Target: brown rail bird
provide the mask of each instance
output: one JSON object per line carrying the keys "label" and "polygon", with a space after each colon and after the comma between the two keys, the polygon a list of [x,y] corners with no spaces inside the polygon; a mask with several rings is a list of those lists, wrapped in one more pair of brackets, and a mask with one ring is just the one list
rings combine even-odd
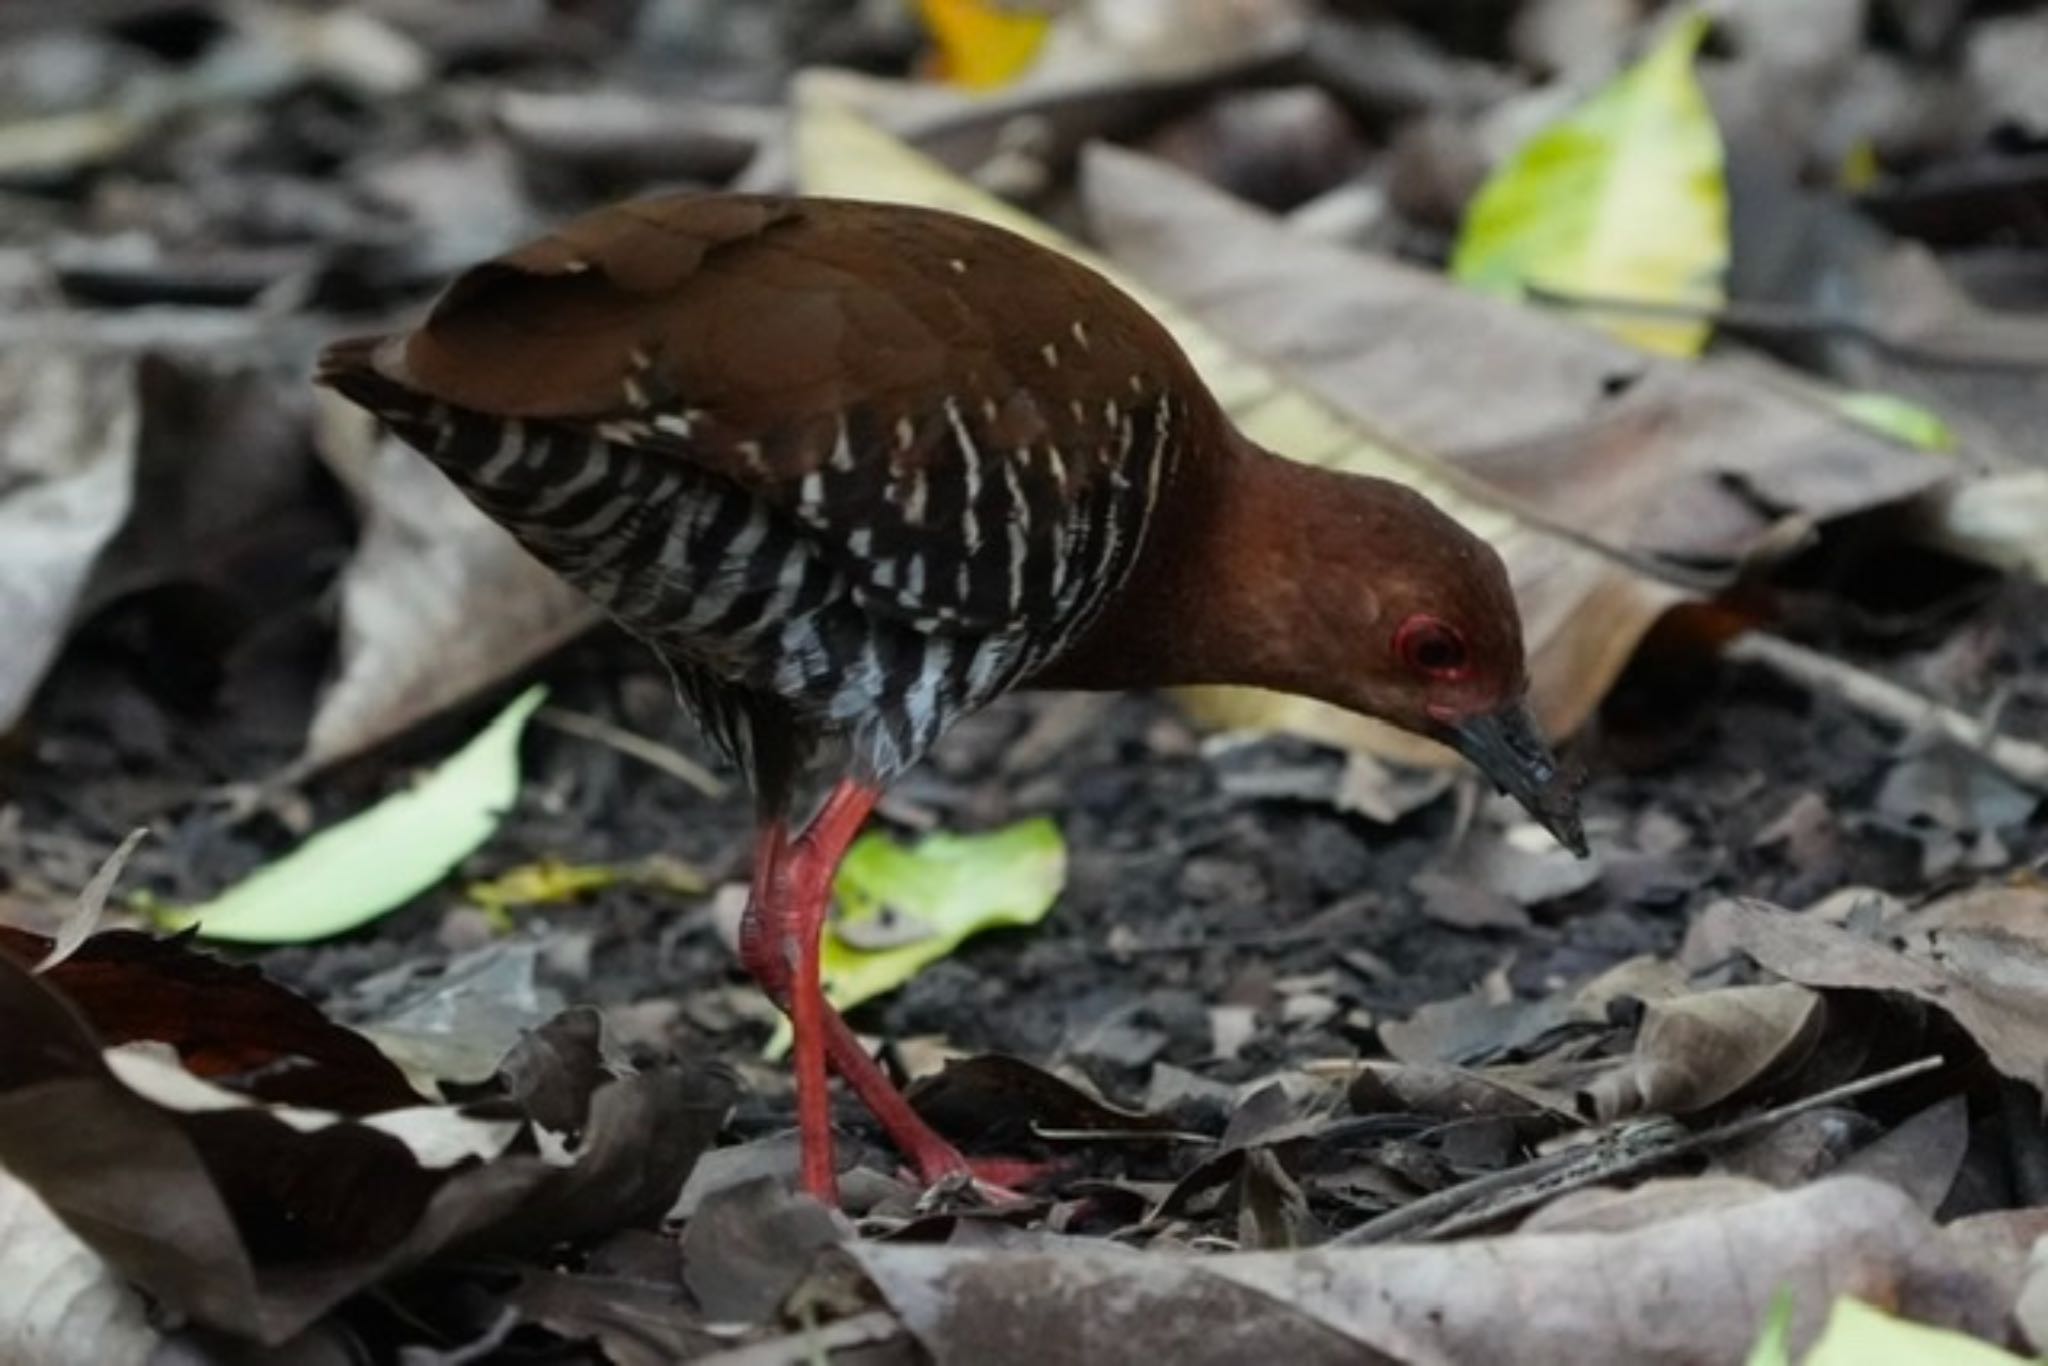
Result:
{"label": "brown rail bird", "polygon": [[[1009,232],[944,212],[843,200],[682,194],[607,207],[456,278],[416,331],[336,343],[322,357],[319,379],[378,415],[534,554],[654,648],[711,737],[749,779],[760,815],[757,860],[740,946],[744,965],[792,1020],[804,1187],[829,1201],[835,1193],[826,1069],[844,1077],[927,1182],[971,1170],[959,1152],[922,1122],[821,994],[818,951],[836,865],[881,792],[962,716],[1016,686],[1104,689],[1238,683],[1302,694],[1375,716],[1455,746],[1569,846],[1584,851],[1574,795],[1529,719],[1520,624],[1503,566],[1491,548],[1404,486],[1302,466],[1262,450],[1236,431],[1163,326],[1096,272]],[[833,742],[836,783],[799,835],[788,824],[800,780],[824,742]]]}

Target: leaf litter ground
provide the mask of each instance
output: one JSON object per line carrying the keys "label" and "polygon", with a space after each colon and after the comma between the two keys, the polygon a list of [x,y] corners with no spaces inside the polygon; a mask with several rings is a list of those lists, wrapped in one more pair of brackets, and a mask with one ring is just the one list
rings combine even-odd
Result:
{"label": "leaf litter ground", "polygon": [[[0,1229],[0,1273],[0,1359],[138,1361],[167,1331],[202,1359],[252,1360],[233,1339],[284,1337],[331,1359],[489,1360],[1166,1359],[1738,1360],[1771,1315],[1803,1347],[1840,1295],[1997,1341],[2048,1344],[2048,1282],[2025,1275],[2048,1189],[2038,1075],[2048,1009],[2047,826],[2029,793],[1748,663],[1711,664],[1680,624],[1666,623],[1578,743],[1600,864],[1568,865],[1476,803],[1294,741],[1204,744],[1165,699],[1015,699],[962,727],[884,810],[899,830],[979,831],[1050,813],[1069,844],[1068,885],[1045,923],[977,938],[855,1016],[918,1081],[918,1104],[971,1149],[1052,1158],[1059,1168],[1021,1211],[905,1189],[863,1114],[842,1106],[847,1202],[862,1235],[789,1193],[788,1079],[761,1058],[774,1021],[726,948],[750,836],[746,809],[587,738],[615,725],[703,759],[658,670],[604,630],[548,663],[517,803],[496,835],[418,905],[334,943],[248,955],[279,987],[178,944],[102,933],[37,982],[1,964]],[[0,897],[27,912],[64,903],[138,823],[154,826],[120,885],[174,905],[206,898],[466,741],[510,692],[409,732],[410,703],[503,675],[582,619],[517,571],[483,594],[522,606],[451,636],[478,584],[455,578],[438,619],[421,586],[452,537],[445,490],[359,432],[305,440],[301,375],[221,380],[176,352],[309,352],[311,340],[224,312],[287,282],[338,308],[411,296],[556,209],[645,186],[633,139],[654,137],[662,173],[729,178],[780,116],[782,66],[821,55],[734,5],[679,46],[693,87],[763,102],[701,125],[667,107],[503,91],[491,136],[430,92],[432,138],[413,127],[428,50],[447,73],[594,60],[596,30],[532,16],[484,39],[456,24],[407,46],[355,17],[237,32],[283,62],[189,68],[180,43],[232,28],[197,5],[148,5],[106,58],[170,71],[154,96],[190,117],[161,141],[124,115],[99,130],[123,194],[73,203],[97,167],[36,179],[37,146],[79,125],[26,119],[6,147],[8,239],[40,244],[87,204],[160,239],[147,260],[81,234],[51,280],[109,336],[160,327],[172,356],[98,368],[67,352],[12,376],[13,398],[97,378],[96,422],[36,458],[79,457],[69,482],[161,487],[183,450],[207,451],[190,508],[156,502],[94,561],[108,525],[63,557],[85,629],[0,662],[13,708],[53,651],[0,807]],[[1778,628],[2035,740],[2048,739],[2048,595],[1904,550],[1880,513],[1776,573]],[[1150,150],[1275,208],[1342,180],[1369,149],[1308,92],[1239,90]],[[1508,99],[1500,52],[1439,19],[1460,7],[1403,7],[1411,17],[1348,32],[1422,77],[1394,91],[1399,116]],[[1966,447],[2032,446],[2036,407],[1960,401],[1929,366],[1875,373],[1968,426]],[[1736,472],[1709,441],[1699,486],[1736,505],[1744,537],[1844,508]],[[1393,256],[1456,224],[1400,178],[1361,238]],[[318,755],[398,742],[300,785],[249,786],[292,760],[311,723]],[[1733,75],[1771,60],[1782,17],[1736,4]],[[1210,212],[1193,254],[1296,259]],[[1051,106],[1049,163],[1104,124],[1083,93]],[[1378,109],[1380,74],[1327,45],[1315,77]],[[522,907],[506,887],[568,885],[567,869],[613,870],[571,903]],[[899,31],[851,60],[902,70],[916,45]],[[1692,494],[1662,529],[1728,533]],[[1226,33],[1192,69],[1225,69],[1253,44]],[[1241,144],[1309,111],[1307,143]],[[327,597],[366,649],[335,659]],[[1185,184],[1121,206],[1191,209]],[[1371,304],[1357,259],[1329,270]],[[1834,470],[1844,437],[1806,451]],[[1295,361],[1370,362],[1342,347]],[[1275,192],[1275,162],[1310,188]],[[1534,313],[1524,342],[1557,351]]]}
{"label": "leaf litter ground", "polygon": [[[1208,749],[1163,699],[1017,698],[966,724],[896,796],[896,821],[971,830],[1052,811],[1070,844],[1071,875],[1053,914],[1034,930],[985,934],[854,1016],[914,1072],[990,1053],[924,1084],[919,1103],[970,1148],[1055,1159],[1060,1169],[1027,1212],[946,1216],[917,1208],[863,1114],[840,1107],[852,1161],[847,1201],[872,1236],[1053,1258],[1108,1277],[1092,1260],[1114,1248],[1289,1249],[1351,1239],[1500,1229],[1516,1195],[1558,1195],[1558,1142],[1583,1129],[1582,1105],[1627,1117],[1612,1095],[1638,1085],[1646,1114],[1671,1111],[1649,1059],[1656,1010],[1756,976],[1732,948],[1687,940],[1733,894],[1798,908],[1842,885],[1913,900],[2009,871],[2038,890],[2048,835],[2038,815],[2005,824],[1995,856],[1963,815],[2000,811],[1917,773],[1948,766],[1846,709],[1747,666],[1664,668],[1653,649],[1624,682],[1579,754],[1596,772],[1586,803],[1604,855],[1600,880],[1560,896],[1507,865],[1453,859],[1459,803],[1439,801],[1387,829],[1332,806],[1329,753],[1282,739]],[[617,1315],[656,1316],[676,1352],[730,1345],[729,1323],[862,1323],[843,1298],[864,1276],[943,1359],[946,1327],[918,1327],[898,1277],[965,1277],[948,1295],[970,1296],[975,1263],[904,1269],[860,1251],[861,1274],[811,1255],[837,1241],[829,1219],[788,1202],[791,1106],[784,1073],[759,1059],[772,1018],[734,968],[719,909],[745,874],[748,815],[602,746],[536,728],[521,798],[497,836],[439,894],[344,941],[261,954],[262,970],[466,1095],[493,1093],[498,1054],[571,1001],[602,1007],[614,1043],[644,1064],[671,1057],[722,1064],[746,1083],[681,1206],[691,1214],[655,1269],[614,1275],[611,1258],[653,1255],[623,1231],[541,1257],[512,1243],[517,1277],[443,1267],[393,1293],[464,1291],[428,1315],[435,1338],[467,1342],[510,1317],[622,1348]],[[2048,1145],[1961,1031],[1903,997],[1832,991],[1814,1017],[1708,1024],[1674,1064],[1712,1073],[1681,1126],[1577,1153],[1577,1183],[1701,1171],[1703,1152],[1656,1160],[1659,1144],[1934,1053],[1956,1064],[1732,1138],[1710,1156],[1726,1179],[1784,1183],[1869,1167],[1947,1218],[2040,1201]],[[44,752],[64,760],[21,771],[22,828],[49,833],[12,854],[60,887],[107,833],[75,813],[128,809],[213,778],[171,746],[141,794],[123,765],[78,760],[114,751],[159,704],[90,646],[63,663],[54,696],[95,695],[92,708],[61,707]],[[692,754],[698,744],[636,646],[601,631],[547,671],[560,709],[619,720]],[[460,894],[465,883],[543,859],[622,865],[661,852],[703,873],[704,895],[616,885],[570,904],[512,911],[509,929]],[[134,874],[165,893],[222,884],[290,839],[269,815],[229,826],[201,807],[136,852]],[[1988,638],[1983,656],[2048,665],[2041,590],[2014,585],[1944,626],[1939,639]],[[395,770],[384,760],[311,787],[316,806],[352,807]],[[326,1328],[375,1342],[404,1337],[368,1303],[348,1299]],[[2006,718],[2018,733],[2048,734],[2044,699],[2015,697]],[[1178,1305],[1187,1288],[1164,1283],[1143,1292]],[[1894,670],[1928,666],[1925,652],[1887,661]],[[1936,1321],[1978,1326],[1951,1303]],[[1492,1180],[1475,1205],[1451,1194]]]}

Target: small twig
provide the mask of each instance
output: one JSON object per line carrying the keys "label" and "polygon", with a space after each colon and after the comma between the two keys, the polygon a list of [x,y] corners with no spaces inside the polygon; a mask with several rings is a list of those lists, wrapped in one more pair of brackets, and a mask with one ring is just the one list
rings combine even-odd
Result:
{"label": "small twig", "polygon": [[1768,634],[1750,633],[1730,643],[1725,652],[1727,658],[1756,663],[1808,689],[1835,697],[1857,710],[1911,732],[1926,728],[1979,757],[2015,782],[2038,791],[2048,791],[2048,746],[1997,733],[1990,725],[1917,692],[1810,649]]}
{"label": "small twig", "polygon": [[718,799],[727,795],[728,785],[707,769],[671,747],[593,716],[546,706],[535,715],[537,720],[561,732],[605,745],[675,777],[707,797]]}
{"label": "small twig", "polygon": [[[1365,1223],[1333,1240],[1332,1246],[1365,1246],[1408,1235],[1418,1238],[1447,1238],[1489,1225],[1584,1186],[1635,1174],[1648,1168],[1749,1137],[1796,1116],[1910,1079],[1941,1066],[1944,1060],[1936,1054],[1694,1134],[1673,1120],[1659,1119],[1630,1126],[1586,1148],[1559,1153],[1439,1191]],[[1496,1193],[1506,1197],[1491,1204],[1481,1204]]]}

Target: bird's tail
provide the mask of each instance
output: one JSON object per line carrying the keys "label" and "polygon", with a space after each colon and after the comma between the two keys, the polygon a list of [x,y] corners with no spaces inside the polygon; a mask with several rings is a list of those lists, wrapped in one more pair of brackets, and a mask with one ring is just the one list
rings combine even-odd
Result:
{"label": "bird's tail", "polygon": [[415,415],[424,404],[423,397],[388,374],[385,358],[394,339],[386,334],[341,339],[326,345],[317,359],[313,382],[331,389],[382,418],[399,419]]}

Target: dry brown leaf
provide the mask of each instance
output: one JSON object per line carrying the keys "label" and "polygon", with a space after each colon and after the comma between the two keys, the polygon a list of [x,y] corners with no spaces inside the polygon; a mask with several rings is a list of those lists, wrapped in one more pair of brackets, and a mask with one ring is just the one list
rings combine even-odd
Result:
{"label": "dry brown leaf", "polygon": [[302,376],[236,357],[145,353],[134,368],[140,417],[133,474],[133,511],[94,568],[80,612],[90,613],[117,599],[172,582],[202,585],[238,605],[243,596],[260,605],[272,586],[250,571],[305,559],[312,541],[336,521],[321,508],[324,485],[303,436],[309,403]]}
{"label": "dry brown leaf", "polygon": [[1301,43],[1306,6],[1298,0],[1086,0],[1068,6],[1052,27],[1037,61],[1019,83],[1055,85],[1136,74],[1155,77],[1207,70],[1243,58],[1247,53],[1291,51]]}
{"label": "dry brown leaf", "polygon": [[670,1366],[674,1363],[711,1358],[725,1340],[699,1326],[680,1285],[658,1280],[528,1269],[507,1300],[526,1322],[538,1324],[568,1340],[596,1344],[614,1366]]}
{"label": "dry brown leaf", "polygon": [[1787,1117],[1760,1132],[1716,1149],[1710,1169],[1716,1173],[1757,1180],[1782,1189],[1798,1187],[1824,1175],[1837,1174],[1843,1162],[1860,1144],[1870,1142],[1878,1127],[1876,1120],[1847,1104],[1823,1106]]}
{"label": "dry brown leaf", "polygon": [[27,1185],[0,1169],[0,1361],[34,1363],[38,1366],[141,1366],[160,1345],[142,1300],[109,1266],[58,1219]]}
{"label": "dry brown leaf", "polygon": [[2048,582],[2048,470],[2031,469],[1996,473],[1951,490],[1947,496],[1922,506],[1920,534],[1934,544],[1970,558],[2007,569],[2023,571]]}
{"label": "dry brown leaf", "polygon": [[721,1191],[707,1199],[685,1227],[680,1243],[681,1277],[705,1318],[717,1323],[759,1323],[771,1318],[801,1281],[815,1256],[843,1239],[850,1229],[840,1214],[791,1189],[778,1177],[762,1177]]}
{"label": "dry brown leaf", "polygon": [[1863,933],[1751,901],[1723,901],[1702,913],[1717,922],[1712,932],[1780,977],[1812,987],[1894,992],[1912,996],[1949,1016],[1974,1039],[1994,1066],[2008,1076],[2048,1091],[2048,890],[1993,887],[1963,892],[1918,909],[1895,912]]}
{"label": "dry brown leaf", "polygon": [[[1528,521],[1511,536],[1483,527],[1507,561],[1523,611],[1538,712],[1560,728],[1576,723],[1600,697],[1650,621],[1679,595],[1671,583],[1632,574],[1622,563],[1582,560],[1584,544],[1695,586],[1703,569],[1722,575],[1780,543],[1787,525],[1803,526],[1909,498],[1941,483],[1950,469],[1852,424],[1803,388],[1758,365],[1691,364],[1646,357],[1565,320],[1464,293],[1433,274],[1299,238],[1259,213],[1132,154],[1098,148],[1084,165],[1091,219],[1119,261],[1289,380],[1330,401],[1359,429],[1402,449],[1436,454],[1503,506],[1559,533],[1547,539]],[[1282,724],[1342,735],[1299,704],[1206,707],[1203,714],[1231,725]],[[1312,451],[1281,443],[1284,452],[1315,460]]]}
{"label": "dry brown leaf", "polygon": [[202,1081],[154,1052],[130,1048],[105,1053],[60,997],[8,957],[0,958],[0,1163],[30,1188],[86,1243],[152,1296],[199,1323],[270,1344],[284,1341],[347,1296],[458,1245],[472,1251],[550,1243],[660,1215],[724,1117],[731,1086],[720,1074],[663,1070],[616,1078],[590,1066],[576,1080],[587,1093],[589,1121],[580,1135],[553,1135],[555,1146],[569,1145],[566,1163],[541,1157],[517,1087],[510,1118],[473,1118],[449,1107],[418,1107],[354,1121],[315,1111],[266,1107]]}
{"label": "dry brown leaf", "polygon": [[1020,1059],[1000,1054],[986,1054],[947,1064],[942,1071],[916,1079],[906,1094],[921,1115],[938,1130],[961,1142],[994,1141],[998,1135],[1023,1136],[1038,1128],[1065,1131],[1117,1132],[1160,1131],[1172,1128],[1167,1118],[1112,1105],[1073,1082]]}
{"label": "dry brown leaf", "polygon": [[6,644],[0,651],[0,732],[14,725],[61,646],[99,554],[126,521],[130,506],[139,416],[133,361],[61,348],[16,346],[0,351],[0,622],[5,622]]}
{"label": "dry brown leaf", "polygon": [[1649,1227],[1674,1218],[1707,1211],[1724,1211],[1774,1193],[1771,1185],[1743,1176],[1705,1175],[1650,1180],[1627,1190],[1606,1185],[1566,1193],[1539,1209],[1517,1227],[1519,1233],[1618,1233]]}
{"label": "dry brown leaf", "polygon": [[311,724],[303,761],[309,767],[322,766],[361,752],[516,672],[590,626],[600,616],[595,606],[528,555],[509,535],[465,500],[431,464],[394,439],[377,440],[372,418],[323,401],[320,426],[322,454],[365,509],[366,526],[355,556],[342,577],[341,669]]}
{"label": "dry brown leaf", "polygon": [[1387,259],[1302,240],[1281,223],[1151,161],[1106,149],[1090,155],[1084,176],[1093,222],[1118,260],[1241,345],[1331,401],[1389,442],[1446,458],[1553,525],[1625,557],[1694,566],[1739,564],[1790,514],[1819,522],[1911,497],[1944,481],[1945,467],[1851,423],[1822,403],[1805,400],[1756,365],[1673,361],[1645,355],[1588,328],[1463,290],[1438,275]]}
{"label": "dry brown leaf", "polygon": [[1425,1063],[1417,1064],[1372,1060],[1363,1063],[1348,1087],[1348,1103],[1356,1113],[1415,1113],[1449,1120],[1491,1116],[1549,1124],[1579,1122],[1569,1090],[1556,1084],[1551,1072],[1518,1065],[1472,1069]]}
{"label": "dry brown leaf", "polygon": [[1582,891],[1602,878],[1612,853],[1612,844],[1595,836],[1590,857],[1581,858],[1562,846],[1541,827],[1501,801],[1497,820],[1492,813],[1475,825],[1468,835],[1441,861],[1440,870],[1504,898],[1519,907],[1534,906]]}
{"label": "dry brown leaf", "polygon": [[1838,1169],[1845,1175],[1861,1175],[1883,1180],[1906,1192],[1932,1218],[1941,1207],[1965,1159],[1970,1140],[1967,1096],[1956,1094],[1926,1108],[1850,1156]]}
{"label": "dry brown leaf", "polygon": [[[97,931],[113,888],[134,851],[150,833],[147,827],[138,827],[130,832],[106,859],[79,893],[61,922],[47,952],[34,965],[37,972],[47,973],[63,964]],[[9,929],[0,925],[0,949],[4,949]]]}
{"label": "dry brown leaf", "polygon": [[154,1042],[170,1048],[193,1075],[223,1081],[264,1100],[358,1115],[419,1105],[421,1101],[395,1066],[362,1036],[327,1019],[305,999],[267,978],[254,965],[229,962],[194,948],[190,940],[119,930],[92,935],[59,961],[50,962],[55,945],[34,935],[0,926],[0,956],[37,969],[107,1046]]}
{"label": "dry brown leaf", "polygon": [[2038,1350],[2043,1349],[2048,1320],[2037,1316],[2039,1310],[2048,1309],[2048,1285],[2042,1284],[2043,1273],[2048,1271],[2048,1256],[2043,1256],[2044,1238],[2048,1238],[2048,1207],[2029,1207],[1965,1216],[1941,1227],[1940,1236],[1947,1251],[1969,1269],[1970,1274],[1998,1287],[1997,1296],[2014,1304],[2014,1321],[2024,1338]]}
{"label": "dry brown leaf", "polygon": [[1535,1000],[1513,999],[1504,1002],[1491,999],[1483,989],[1425,1004],[1404,1020],[1391,1020],[1380,1025],[1380,1044],[1397,1060],[1408,1065],[1472,1065],[1521,1051],[1551,1031],[1591,1023],[1561,995]]}
{"label": "dry brown leaf", "polygon": [[1178,1257],[1075,1242],[1041,1254],[860,1242],[848,1250],[939,1366],[1052,1360],[1082,1366],[1143,1358],[1193,1366],[1261,1360],[1313,1363],[1507,1361],[1578,1366],[1597,1343],[1602,1359],[1646,1364],[1741,1360],[1778,1291],[1794,1297],[1793,1344],[1803,1349],[1837,1296],[1848,1293],[1922,1321],[1997,1337],[2012,1303],[2009,1284],[1950,1247],[1907,1197],[1881,1182],[1842,1177],[1786,1193],[1745,1198],[1624,1231],[1516,1235],[1441,1245]]}
{"label": "dry brown leaf", "polygon": [[1814,1043],[1827,1015],[1819,994],[1796,985],[1775,984],[1727,988],[1648,1002],[1632,1056],[1614,1070],[1594,1080],[1582,1094],[1596,1117],[1603,1122],[1639,1113],[1690,1114],[1730,1098],[1760,1078],[1799,1059]]}
{"label": "dry brown leaf", "polygon": [[2033,1253],[2028,1258],[2025,1278],[2015,1308],[2015,1317],[2027,1341],[2038,1352],[2048,1352],[2048,1240],[2035,1242]]}
{"label": "dry brown leaf", "polygon": [[1392,1056],[1404,1063],[1471,1065],[1537,1049],[1547,1037],[1607,1030],[1610,1003],[1622,999],[1651,1001],[1685,994],[1684,975],[1672,964],[1646,955],[1622,961],[1580,985],[1577,989],[1531,1000],[1516,997],[1483,984],[1466,994],[1426,1004],[1405,1020],[1385,1022],[1380,1028],[1380,1042]]}

